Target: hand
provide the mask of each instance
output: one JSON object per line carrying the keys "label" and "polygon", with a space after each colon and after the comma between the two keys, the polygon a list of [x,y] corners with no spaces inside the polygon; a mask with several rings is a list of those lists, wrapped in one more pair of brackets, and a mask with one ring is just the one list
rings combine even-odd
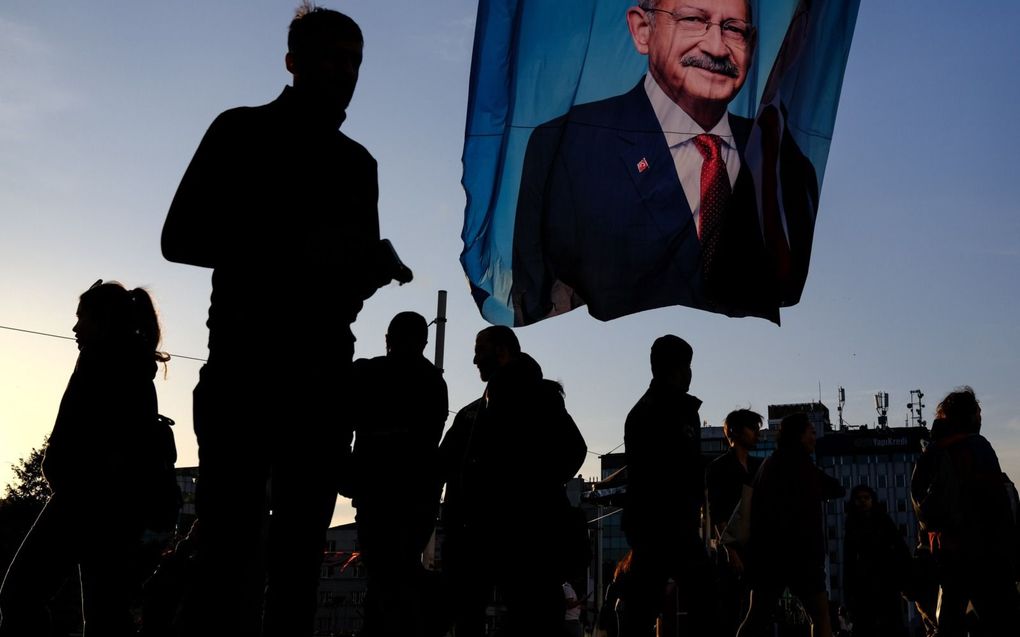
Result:
{"label": "hand", "polygon": [[379,242],[379,249],[381,253],[381,257],[384,264],[383,268],[387,275],[387,282],[391,279],[396,281],[401,285],[408,283],[413,279],[413,273],[400,259],[391,243],[388,239],[384,239]]}

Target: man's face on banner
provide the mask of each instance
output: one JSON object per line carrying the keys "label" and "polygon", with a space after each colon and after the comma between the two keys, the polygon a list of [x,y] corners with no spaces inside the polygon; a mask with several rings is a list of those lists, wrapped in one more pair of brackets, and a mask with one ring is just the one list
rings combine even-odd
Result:
{"label": "man's face on banner", "polygon": [[744,84],[754,44],[754,34],[750,25],[746,0],[659,0],[658,5],[645,10],[634,8],[628,12],[631,33],[638,52],[649,56],[649,71],[665,93],[686,111],[697,119],[696,113],[723,108],[734,98]]}

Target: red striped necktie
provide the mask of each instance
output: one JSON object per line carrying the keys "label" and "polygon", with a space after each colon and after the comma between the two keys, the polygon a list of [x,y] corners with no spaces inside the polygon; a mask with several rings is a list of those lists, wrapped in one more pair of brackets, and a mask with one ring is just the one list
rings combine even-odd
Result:
{"label": "red striped necktie", "polygon": [[710,134],[700,134],[693,138],[693,142],[703,157],[704,161],[701,169],[700,184],[700,199],[698,233],[700,242],[703,262],[703,273],[707,276],[711,273],[713,260],[721,238],[725,211],[731,192],[731,188],[726,165],[722,158],[719,136]]}

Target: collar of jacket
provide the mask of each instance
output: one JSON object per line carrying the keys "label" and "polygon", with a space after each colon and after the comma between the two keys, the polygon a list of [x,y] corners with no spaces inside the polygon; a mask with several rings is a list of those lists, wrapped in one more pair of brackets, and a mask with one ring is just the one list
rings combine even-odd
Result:
{"label": "collar of jacket", "polygon": [[696,397],[677,387],[661,379],[653,378],[650,383],[649,389],[653,396],[666,400],[677,401],[690,404],[696,410],[700,408],[702,401]]}

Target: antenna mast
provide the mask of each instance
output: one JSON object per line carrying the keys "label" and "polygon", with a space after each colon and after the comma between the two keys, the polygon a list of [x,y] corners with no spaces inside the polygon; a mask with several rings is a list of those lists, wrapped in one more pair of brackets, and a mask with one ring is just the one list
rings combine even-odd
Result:
{"label": "antenna mast", "polygon": [[923,409],[925,406],[922,402],[924,395],[920,389],[910,390],[911,402],[907,403],[907,407],[910,412],[910,417],[911,425],[914,425],[915,419],[918,426],[925,427],[927,424],[923,417]]}
{"label": "antenna mast", "polygon": [[839,429],[843,430],[845,426],[843,415],[844,408],[845,402],[845,390],[842,386],[838,386],[838,405],[837,407],[839,423]]}
{"label": "antenna mast", "polygon": [[888,425],[888,420],[887,415],[889,403],[889,397],[888,393],[882,392],[878,392],[874,395],[876,410],[878,413],[878,426],[885,429]]}

